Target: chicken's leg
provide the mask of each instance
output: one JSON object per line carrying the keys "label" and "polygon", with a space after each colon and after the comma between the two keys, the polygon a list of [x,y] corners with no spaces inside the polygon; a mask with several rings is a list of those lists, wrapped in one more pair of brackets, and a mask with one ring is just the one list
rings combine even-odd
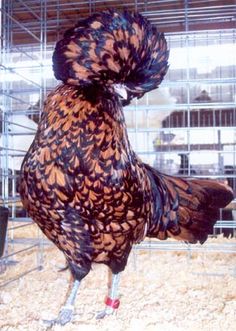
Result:
{"label": "chicken's leg", "polygon": [[[108,293],[108,297],[106,297],[105,302],[106,306],[104,310],[97,314],[96,318],[99,319],[103,318],[107,315],[113,314],[115,310],[119,307],[120,302],[118,298],[118,289],[120,277],[120,273],[116,274],[111,273],[110,269],[109,271],[109,276],[108,287],[109,289]],[[110,279],[111,277],[111,281]]]}
{"label": "chicken's leg", "polygon": [[77,293],[80,285],[80,281],[73,278],[69,289],[67,299],[64,306],[61,309],[57,318],[53,320],[49,321],[44,321],[51,326],[55,324],[65,325],[67,323],[71,321],[73,315],[74,309],[74,305]]}

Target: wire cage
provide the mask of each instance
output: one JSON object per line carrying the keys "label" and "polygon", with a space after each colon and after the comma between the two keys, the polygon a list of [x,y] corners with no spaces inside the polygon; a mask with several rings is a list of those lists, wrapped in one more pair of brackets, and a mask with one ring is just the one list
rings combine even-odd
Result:
{"label": "wire cage", "polygon": [[[9,212],[8,233],[6,240],[4,253],[0,261],[0,271],[4,271],[6,266],[17,263],[20,256],[23,252],[35,250],[36,254],[35,262],[27,272],[41,268],[42,262],[42,243],[41,234],[36,234],[34,240],[25,237],[25,233],[32,227],[32,220],[28,217],[23,209],[18,192],[17,187],[21,164],[24,156],[32,141],[36,132],[37,124],[33,120],[34,115],[38,117],[40,112],[46,91],[43,71],[45,70],[44,63],[46,51],[45,24],[45,14],[46,6],[41,3],[39,15],[34,15],[34,20],[39,26],[41,32],[39,36],[27,29],[21,20],[17,20],[14,15],[14,1],[1,1],[1,59],[0,63],[1,75],[0,81],[1,91],[0,99],[1,121],[0,155],[1,171],[1,205],[7,208]],[[14,30],[13,26],[17,27],[17,31],[23,31],[33,39],[32,43],[26,46],[21,44],[17,45],[14,41]],[[18,2],[22,4],[25,14],[33,13],[27,3]]]}
{"label": "wire cage", "polygon": [[[236,192],[236,34],[234,13],[236,9],[234,0],[226,3],[211,0],[210,5],[200,1],[143,1],[139,0],[117,1],[102,1],[96,0],[84,1],[42,0],[38,1],[10,0],[1,0],[1,46],[0,75],[1,141],[0,149],[1,173],[1,205],[9,208],[9,225],[5,252],[0,261],[1,266],[16,261],[18,254],[26,250],[36,250],[36,264],[28,272],[42,267],[42,248],[45,240],[39,233],[33,239],[25,235],[33,223],[22,208],[17,189],[17,180],[23,158],[33,139],[46,94],[57,84],[51,68],[51,57],[55,42],[67,28],[72,26],[78,19],[105,8],[109,8],[137,10],[165,33],[170,50],[169,71],[160,88],[149,93],[125,108],[125,116],[131,143],[139,156],[145,161],[167,173],[172,174],[222,179],[227,180]],[[233,201],[225,210],[221,210],[221,216],[215,227],[215,233],[223,232],[227,235],[235,235],[236,223],[235,203]]]}

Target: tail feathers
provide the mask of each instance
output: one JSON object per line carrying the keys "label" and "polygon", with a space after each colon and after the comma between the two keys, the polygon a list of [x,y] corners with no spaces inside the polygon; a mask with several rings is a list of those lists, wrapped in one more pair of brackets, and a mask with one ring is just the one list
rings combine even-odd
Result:
{"label": "tail feathers", "polygon": [[102,86],[108,84],[124,84],[127,90],[128,96],[130,101],[133,97],[140,97],[146,92],[156,88],[161,82],[168,69],[167,63],[169,54],[167,47],[166,41],[163,34],[158,32],[147,20],[137,13],[130,13],[126,11],[121,13],[109,10],[91,16],[87,19],[78,22],[76,26],[66,31],[63,39],[57,43],[53,56],[53,67],[56,78],[63,81],[65,83],[82,86],[97,84]]}
{"label": "tail feathers", "polygon": [[193,244],[198,241],[201,243],[205,242],[209,234],[213,232],[213,228],[219,216],[219,208],[224,208],[233,198],[233,191],[229,186],[219,181],[209,180],[197,180],[189,180],[188,182],[192,193],[186,199],[186,195],[183,192],[179,191],[179,202],[180,206],[179,213],[180,216],[179,221],[181,232],[179,238],[181,240],[186,240]]}
{"label": "tail feathers", "polygon": [[190,243],[205,242],[209,234],[213,232],[213,228],[219,216],[219,208],[225,207],[233,198],[233,191],[229,186],[221,182],[213,180],[189,179],[185,179],[164,175],[152,169],[152,177],[154,173],[155,179],[161,193],[165,207],[165,211],[159,221],[157,228],[159,229],[158,233],[154,231],[155,235],[160,239],[165,239],[168,237],[173,237],[178,240],[182,240]]}

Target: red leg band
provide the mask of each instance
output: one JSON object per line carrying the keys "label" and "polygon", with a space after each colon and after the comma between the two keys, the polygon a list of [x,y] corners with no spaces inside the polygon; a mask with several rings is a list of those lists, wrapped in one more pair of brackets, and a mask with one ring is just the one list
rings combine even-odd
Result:
{"label": "red leg band", "polygon": [[118,299],[112,299],[108,297],[106,297],[105,302],[106,305],[113,308],[114,309],[118,309],[118,308],[120,304],[120,300]]}

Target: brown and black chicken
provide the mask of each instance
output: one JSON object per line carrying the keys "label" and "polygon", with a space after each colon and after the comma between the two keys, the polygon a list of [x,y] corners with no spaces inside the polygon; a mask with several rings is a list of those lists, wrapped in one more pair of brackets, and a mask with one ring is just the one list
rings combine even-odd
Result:
{"label": "brown and black chicken", "polygon": [[[80,282],[90,272],[92,262],[107,264],[113,275],[105,310],[98,317],[102,317],[113,312],[119,305],[117,294],[119,275],[124,269],[133,244],[138,243],[147,236],[157,238],[162,240],[171,237],[191,243],[203,243],[211,232],[218,216],[218,209],[228,204],[233,198],[232,190],[227,186],[216,181],[192,179],[182,179],[162,174],[140,160],[132,149],[129,142],[122,107],[136,97],[140,97],[159,86],[168,69],[168,53],[166,41],[163,34],[158,32],[142,15],[125,12],[120,13],[109,10],[92,16],[79,22],[75,27],[65,32],[64,38],[57,43],[53,57],[53,66],[56,78],[64,82],[48,95],[35,138],[22,164],[20,191],[24,207],[43,232],[65,255],[72,277],[69,295],[55,322],[64,324],[71,320],[75,298]],[[124,89],[127,95],[124,100]]]}

